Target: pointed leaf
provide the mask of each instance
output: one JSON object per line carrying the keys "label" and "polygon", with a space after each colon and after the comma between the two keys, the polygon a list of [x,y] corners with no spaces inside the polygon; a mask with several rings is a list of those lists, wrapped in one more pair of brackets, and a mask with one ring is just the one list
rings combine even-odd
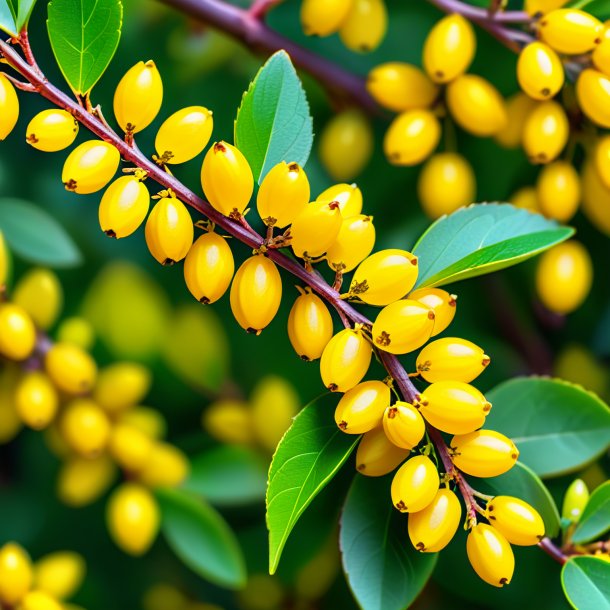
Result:
{"label": "pointed leaf", "polygon": [[586,556],[571,557],[564,565],[561,574],[561,581],[567,600],[575,610],[610,610],[610,563],[598,558]]}
{"label": "pointed leaf", "polygon": [[0,0],[0,30],[2,30],[11,36],[17,36],[18,32],[17,23],[17,18],[14,6],[12,0]]}
{"label": "pointed leaf", "polygon": [[610,529],[610,481],[607,481],[594,490],[589,499],[571,539],[574,543],[579,544],[586,543],[602,536]]}
{"label": "pointed leaf", "polygon": [[27,25],[37,0],[19,0],[18,3],[17,26],[18,31],[21,32]]}

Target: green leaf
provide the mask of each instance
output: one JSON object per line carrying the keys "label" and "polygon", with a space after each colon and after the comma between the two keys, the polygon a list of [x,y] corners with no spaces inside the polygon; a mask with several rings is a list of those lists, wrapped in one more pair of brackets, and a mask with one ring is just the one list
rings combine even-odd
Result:
{"label": "green leaf", "polygon": [[63,227],[50,215],[43,209],[29,202],[14,198],[0,198],[0,227],[9,246],[12,251],[29,262],[37,264],[43,264],[50,267],[73,267],[82,263],[82,255],[77,247]]}
{"label": "green leaf", "polygon": [[37,0],[19,0],[18,3],[17,26],[18,31],[21,32],[27,25]]}
{"label": "green leaf", "polygon": [[267,465],[262,456],[249,448],[229,445],[221,445],[204,452],[192,459],[189,478],[182,486],[185,490],[200,494],[213,504],[220,505],[241,505],[259,501],[265,497],[267,470]]}
{"label": "green leaf", "polygon": [[601,20],[605,20],[610,18],[610,2],[607,0],[574,0],[576,1],[570,2],[565,6],[584,10]]}
{"label": "green leaf", "polygon": [[514,467],[505,474],[495,477],[483,479],[473,478],[469,479],[475,489],[490,495],[508,495],[519,498],[527,502],[539,512],[544,522],[546,535],[554,538],[560,531],[560,516],[554,500],[545,485],[535,473],[523,463],[517,462]]}
{"label": "green leaf", "polygon": [[585,543],[600,537],[606,533],[610,528],[610,481],[607,481],[594,490],[589,499],[576,528],[571,538],[573,543],[580,544]]}
{"label": "green leaf", "polygon": [[13,0],[0,0],[0,29],[2,30],[11,36],[18,36],[17,17],[13,3]]}
{"label": "green leaf", "polygon": [[412,547],[406,535],[406,517],[394,509],[389,492],[391,477],[373,478],[356,475],[346,500],[341,519],[340,542],[344,570],[350,587],[360,607],[364,610],[401,610],[408,607],[420,593],[433,572],[438,555],[419,553]]}
{"label": "green leaf", "polygon": [[115,53],[120,39],[123,9],[120,0],[53,0],[49,3],[47,26],[52,49],[58,64],[67,82],[77,95],[87,95],[106,70]]}
{"label": "green leaf", "polygon": [[576,556],[569,559],[564,565],[561,572],[561,579],[563,590],[568,601],[575,610],[610,610],[610,563],[598,558],[587,556]]}
{"label": "green leaf", "polygon": [[267,527],[269,531],[269,559],[270,573],[275,573],[283,549],[290,533],[299,518],[315,497],[330,481],[350,455],[358,442],[359,436],[345,434],[338,429],[332,416],[339,397],[334,394],[326,394],[307,405],[296,417],[293,423],[278,445],[270,468],[266,499],[267,507]]}
{"label": "green leaf", "polygon": [[270,169],[281,161],[298,163],[303,167],[309,156],[313,141],[313,124],[306,96],[301,83],[288,55],[285,51],[279,51],[272,56],[259,71],[242,100],[235,123],[235,144],[246,157],[259,184]]}
{"label": "green leaf", "polygon": [[472,205],[440,218],[420,237],[413,250],[419,258],[419,274],[416,287],[438,286],[500,270],[523,261],[569,238],[575,231],[571,228],[562,226],[541,216],[508,204],[491,203]]}
{"label": "green leaf", "polygon": [[185,491],[172,489],[160,489],[155,492],[160,504],[162,515],[162,531],[169,545],[177,556],[189,567],[199,575],[220,586],[232,589],[242,588],[246,580],[246,571],[243,556],[235,536],[220,514],[202,500]]}
{"label": "green leaf", "polygon": [[513,379],[494,388],[487,396],[493,407],[487,418],[487,425],[512,438],[520,451],[520,460],[531,468],[541,477],[558,475],[571,472],[586,464],[605,451],[610,445],[610,410],[597,396],[576,385],[557,379],[531,377]]}

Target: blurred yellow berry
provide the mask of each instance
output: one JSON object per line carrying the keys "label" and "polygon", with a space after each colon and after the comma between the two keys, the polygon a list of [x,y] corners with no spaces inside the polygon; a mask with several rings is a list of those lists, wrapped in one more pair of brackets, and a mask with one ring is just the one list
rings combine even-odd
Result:
{"label": "blurred yellow berry", "polygon": [[346,19],[353,5],[353,0],[303,0],[301,5],[300,16],[301,23],[304,33],[309,36],[315,36],[326,37],[338,31],[342,24]]}
{"label": "blurred yellow berry", "polygon": [[358,445],[356,456],[356,468],[360,474],[374,477],[383,476],[395,470],[409,455],[409,450],[398,447],[388,440],[382,427],[377,427],[363,435]]}
{"label": "blurred yellow berry", "polygon": [[544,102],[540,102],[528,115],[525,122],[523,132],[523,147],[531,162],[535,164],[547,164],[557,158],[564,148],[568,140],[569,134],[569,124],[563,107],[557,102],[551,100]]}
{"label": "blurred yellow berry", "polygon": [[536,187],[530,186],[525,186],[513,193],[509,199],[509,203],[519,208],[527,210],[531,212],[540,213],[539,203],[537,196]]}
{"label": "blurred yellow berry", "polygon": [[536,197],[540,210],[546,217],[551,218],[563,223],[568,222],[575,214],[580,203],[581,195],[580,179],[578,173],[571,163],[564,161],[556,161],[543,167],[538,177],[536,188]]}
{"label": "blurred yellow berry", "polygon": [[115,412],[124,411],[142,401],[148,392],[152,381],[150,372],[145,366],[131,362],[116,362],[100,370],[93,393],[94,400],[104,409],[109,412]]}
{"label": "blurred yellow berry", "polygon": [[81,507],[96,501],[109,488],[116,477],[117,471],[115,464],[108,456],[102,455],[93,459],[78,457],[71,457],[62,464],[57,481],[57,491],[59,499],[66,505],[74,507]]}
{"label": "blurred yellow berry", "polygon": [[37,371],[32,371],[24,374],[17,386],[14,399],[16,411],[23,423],[34,429],[39,430],[43,429],[49,425],[56,415],[59,403],[59,399],[55,388],[49,379],[44,373]]}
{"label": "blurred yellow berry", "polygon": [[143,468],[150,458],[153,446],[153,440],[140,430],[125,423],[120,423],[112,427],[110,435],[108,446],[109,453],[121,467],[131,473],[139,472]]}
{"label": "blurred yellow berry", "polygon": [[21,307],[28,313],[37,327],[41,329],[46,330],[53,326],[59,315],[63,302],[63,294],[62,287],[57,276],[53,271],[43,268],[35,268],[23,275],[15,287],[12,296],[12,302]]}
{"label": "blurred yellow berry", "polygon": [[58,328],[57,333],[57,338],[58,342],[72,344],[84,350],[90,350],[94,344],[95,338],[95,332],[91,324],[83,318],[75,316],[63,319]]}
{"label": "blurred yellow berry", "polygon": [[402,166],[410,166],[419,164],[431,155],[436,148],[440,139],[441,129],[437,118],[431,111],[424,109],[407,111],[400,114],[393,120],[386,132],[384,139],[384,153],[391,164]]}
{"label": "blurred yellow berry", "polygon": [[59,600],[63,600],[73,596],[81,585],[85,575],[86,565],[81,555],[73,552],[64,551],[52,553],[38,560],[34,567],[34,588],[46,593]]}
{"label": "blurred yellow berry", "polygon": [[502,146],[506,148],[513,149],[519,147],[522,142],[523,130],[526,119],[529,114],[536,106],[536,101],[522,91],[510,96],[506,102],[506,106],[507,120],[504,128],[497,132],[494,137],[496,141]]}
{"label": "blurred yellow berry", "polygon": [[174,487],[179,485],[185,480],[189,473],[190,466],[187,456],[178,448],[168,443],[158,442],[153,444],[152,449],[148,455],[143,467],[139,473],[139,478],[142,483],[150,487]]}
{"label": "blurred yellow berry", "polygon": [[55,385],[61,390],[69,394],[85,394],[93,388],[97,377],[97,365],[91,356],[85,351],[76,345],[67,343],[55,343],[45,356],[44,364],[47,373]]}
{"label": "blurred yellow berry", "polygon": [[0,548],[0,599],[5,605],[14,606],[22,600],[29,590],[31,586],[33,577],[32,572],[32,564],[29,556],[23,548],[16,543],[10,542]]}
{"label": "blurred yellow berry", "polygon": [[0,303],[0,355],[4,356],[12,360],[22,361],[29,357],[32,353],[36,344],[36,330],[31,318],[23,308],[17,305],[10,303]]}
{"label": "blurred yellow berry", "polygon": [[231,399],[225,399],[212,403],[204,412],[202,418],[203,427],[211,436],[224,443],[245,445],[250,444],[253,440],[253,425],[249,405],[242,401]]}
{"label": "blurred yellow berry", "polygon": [[375,50],[381,43],[386,33],[388,20],[387,11],[384,0],[353,0],[353,4],[346,17],[342,22],[339,31],[339,35],[344,45],[352,51],[366,53]]}
{"label": "blurred yellow berry", "polygon": [[63,413],[61,423],[61,430],[65,439],[72,449],[82,456],[90,458],[98,457],[104,450],[110,438],[111,426],[106,414],[97,404],[88,399],[76,399],[66,406]]}

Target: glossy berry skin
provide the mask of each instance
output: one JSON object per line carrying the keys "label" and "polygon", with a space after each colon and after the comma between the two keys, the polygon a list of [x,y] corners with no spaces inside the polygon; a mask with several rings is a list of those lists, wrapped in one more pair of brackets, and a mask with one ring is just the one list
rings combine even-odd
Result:
{"label": "glossy berry skin", "polygon": [[110,237],[120,239],[128,236],[135,232],[144,221],[148,213],[150,204],[150,196],[147,188],[143,182],[134,176],[123,176],[112,182],[102,196],[98,212],[101,229]]}
{"label": "glossy berry skin", "polygon": [[407,111],[397,116],[387,130],[384,139],[384,151],[389,163],[400,166],[411,166],[419,164],[432,154],[436,148],[440,139],[441,129],[437,118],[431,111],[424,109]]}
{"label": "glossy berry skin", "polygon": [[57,387],[64,392],[75,395],[87,393],[91,390],[95,383],[97,375],[97,367],[95,362],[89,354],[77,346],[65,343],[56,343],[46,354],[44,362],[46,372]]}
{"label": "glossy berry skin", "polygon": [[414,513],[424,509],[433,501],[439,489],[440,482],[437,467],[428,456],[421,455],[410,458],[398,469],[393,478],[391,487],[392,505],[401,512],[408,513]]}
{"label": "glossy berry skin", "polygon": [[430,424],[442,431],[451,434],[466,434],[479,428],[484,424],[486,416],[491,409],[491,405],[482,393],[474,387],[464,382],[450,380],[434,382],[424,390],[418,401],[421,414]]}
{"label": "glossy berry skin", "polygon": [[545,253],[540,258],[536,272],[536,286],[538,296],[546,308],[558,314],[568,314],[578,308],[588,296],[592,283],[593,272],[591,259],[585,247],[578,242],[571,240],[558,245]]}
{"label": "glossy berry skin", "polygon": [[562,88],[565,77],[562,63],[556,52],[546,44],[539,42],[532,42],[521,51],[517,64],[517,76],[520,87],[530,97],[537,100],[545,100],[554,97]]}
{"label": "glossy berry skin", "polygon": [[408,299],[403,299],[390,304],[383,308],[377,316],[374,322],[372,331],[373,341],[378,348],[393,354],[406,354],[422,346],[430,337],[434,327],[434,311],[419,302]]}
{"label": "glossy berry skin", "polygon": [[160,127],[155,139],[155,148],[161,162],[168,164],[178,164],[186,162],[194,158],[202,152],[209,141],[213,130],[213,121],[212,112],[203,106],[191,106],[179,110],[168,117]]}
{"label": "glossy berry skin", "polygon": [[345,393],[337,405],[335,412],[335,422],[342,431],[349,434],[361,434],[369,431],[378,426],[381,421],[383,413],[390,403],[390,389],[387,384],[380,381],[365,381],[357,385]]}
{"label": "glossy berry skin", "polygon": [[58,109],[50,109],[39,112],[29,123],[26,132],[26,142],[36,149],[46,152],[56,152],[64,149],[70,146],[74,141],[78,133],[79,129],[78,123],[71,114],[64,110]]}
{"label": "glossy berry skin", "polygon": [[21,420],[30,427],[37,430],[43,429],[49,425],[56,415],[59,403],[59,399],[55,388],[47,376],[43,372],[33,371],[25,374],[18,384],[14,397],[16,410]]}
{"label": "glossy berry skin", "polygon": [[181,484],[187,477],[189,470],[189,463],[187,458],[183,452],[176,447],[167,443],[157,442],[153,446],[148,458],[139,474],[141,482],[151,488],[160,487],[175,487]]}
{"label": "glossy berry skin", "polygon": [[5,139],[11,133],[17,122],[19,115],[19,101],[14,87],[11,82],[7,79],[5,75],[0,73],[0,141]]}
{"label": "glossy berry skin", "polygon": [[41,268],[33,268],[21,277],[14,289],[12,295],[12,302],[26,311],[36,326],[41,329],[47,330],[56,322],[63,304],[63,291],[57,275],[49,269]]}
{"label": "glossy berry skin", "polygon": [[512,441],[500,433],[490,430],[478,430],[471,433],[453,437],[450,443],[450,448],[452,452],[452,459],[456,467],[464,472],[473,476],[487,478],[501,475],[511,469],[518,459],[519,452]]}
{"label": "glossy berry skin", "polygon": [[455,315],[456,311],[457,297],[440,288],[421,288],[410,293],[408,296],[410,300],[418,301],[432,309],[435,315],[435,321],[432,336],[439,334],[449,326]]}
{"label": "glossy berry skin", "polygon": [[433,220],[474,202],[476,191],[476,179],[472,167],[462,155],[451,152],[437,153],[427,161],[420,174],[417,185],[419,199],[423,209],[427,216]]}
{"label": "glossy berry skin", "polygon": [[306,174],[299,164],[280,162],[269,171],[261,183],[257,196],[257,209],[260,217],[267,226],[272,226],[282,229],[293,222],[296,217],[304,210],[310,199],[310,185]]}
{"label": "glossy berry skin", "polygon": [[560,8],[545,15],[539,23],[539,34],[542,40],[557,52],[569,55],[575,55],[589,52],[600,42],[603,31],[603,24],[591,14],[581,10]]}
{"label": "glossy berry skin", "polygon": [[518,148],[522,144],[522,139],[524,124],[529,114],[537,105],[536,101],[526,94],[520,91],[509,97],[506,103],[507,121],[503,129],[496,133],[494,137],[497,143],[505,148],[512,149]]}
{"label": "glossy berry skin", "polygon": [[337,32],[347,17],[353,5],[353,0],[303,0],[301,5],[300,18],[302,27],[305,34],[309,36],[316,36],[325,37]]}
{"label": "glossy berry skin", "polygon": [[533,16],[535,15],[547,13],[558,8],[560,8],[568,2],[568,0],[524,0],[524,10]]}
{"label": "glossy berry skin", "polygon": [[333,201],[317,201],[308,204],[304,209],[295,219],[292,225],[291,232],[292,239],[291,246],[295,255],[301,258],[313,258],[323,255],[334,243],[342,226],[342,217],[337,203]]}
{"label": "glossy berry skin", "polygon": [[596,70],[590,69],[583,70],[578,78],[576,86],[576,92],[579,105],[587,117],[597,125],[606,128],[610,128],[610,76]]}
{"label": "glossy berry skin", "polygon": [[408,535],[415,549],[421,552],[438,552],[447,546],[454,536],[460,523],[462,512],[462,507],[455,493],[447,488],[440,488],[430,504],[420,511],[409,515],[408,522]]}
{"label": "glossy berry skin", "polygon": [[334,242],[326,253],[326,260],[331,269],[347,272],[351,271],[371,253],[375,243],[376,233],[372,216],[359,215],[343,219],[340,230]]}
{"label": "glossy berry skin", "polygon": [[466,547],[468,559],[478,576],[487,583],[496,587],[502,587],[510,583],[514,570],[515,562],[513,552],[509,543],[503,535],[491,525],[480,523],[473,527],[468,536]]}
{"label": "glossy berry skin", "polygon": [[316,199],[316,201],[334,201],[338,203],[343,218],[348,218],[362,214],[363,200],[362,193],[359,187],[355,184],[340,183],[332,186],[323,191]]}
{"label": "glossy berry skin", "polygon": [[333,334],[333,321],[327,307],[320,297],[312,293],[311,288],[307,287],[304,289],[300,289],[301,293],[292,306],[288,320],[288,334],[290,342],[300,358],[306,361],[311,361],[320,358],[324,349],[331,339]]}
{"label": "glossy berry skin", "polygon": [[529,546],[534,545],[541,541],[545,533],[544,523],[540,515],[532,506],[520,499],[509,496],[495,496],[486,506],[485,515],[491,525],[505,537],[510,544],[522,546]]}
{"label": "glossy berry skin", "polygon": [[598,174],[599,178],[606,188],[610,191],[610,135],[608,135],[603,137],[599,140],[594,153],[594,164]]}
{"label": "glossy berry skin", "polygon": [[524,126],[523,135],[523,147],[531,163],[538,164],[548,163],[557,158],[564,148],[567,142],[569,134],[569,124],[564,110],[561,105],[554,101],[542,102],[529,113]]}
{"label": "glossy berry skin", "polygon": [[153,61],[151,60],[146,62],[140,61],[127,71],[117,86],[114,97],[114,114],[122,130],[127,133],[136,133],[146,128],[156,117],[161,107],[163,96],[163,87],[160,75]]}
{"label": "glossy berry skin", "polygon": [[149,391],[152,380],[149,370],[142,365],[134,362],[116,362],[103,368],[99,373],[93,393],[94,401],[109,413],[118,413],[123,412],[141,402]]}
{"label": "glossy berry skin", "polygon": [[577,211],[581,197],[580,176],[572,164],[565,161],[556,161],[545,166],[540,172],[536,186],[536,196],[540,210],[546,217],[551,218],[563,223],[568,222]]}
{"label": "glossy berry skin", "polygon": [[160,523],[160,515],[157,503],[152,495],[145,487],[132,483],[125,483],[115,490],[108,503],[106,516],[109,532],[114,541],[122,550],[131,555],[138,556],[143,555],[151,546],[157,534]]}
{"label": "glossy berry skin", "polygon": [[474,57],[476,49],[476,39],[474,31],[468,20],[457,13],[443,18],[433,27],[426,39],[423,50],[423,64],[426,71],[432,80],[437,83],[448,83],[464,73],[469,67]]}
{"label": "glossy berry skin", "polygon": [[65,606],[61,604],[52,596],[45,592],[37,590],[34,590],[27,593],[24,597],[19,607],[22,610],[64,610]]}
{"label": "glossy berry skin", "polygon": [[430,107],[435,100],[439,93],[439,89],[424,72],[414,65],[402,62],[389,62],[375,66],[369,73],[367,80],[367,90],[382,107],[395,112],[403,112],[410,110]]}
{"label": "glossy berry skin", "polygon": [[602,175],[599,170],[599,164],[597,168],[591,160],[584,162],[581,175],[582,199],[582,207],[583,211],[591,223],[600,231],[610,236],[610,185],[606,184],[602,179]]}
{"label": "glossy berry skin", "polygon": [[161,199],[156,203],[148,217],[145,227],[145,237],[149,251],[156,260],[163,265],[172,265],[186,257],[193,243],[194,235],[194,229],[191,217],[184,204],[175,197],[169,196]]}
{"label": "glossy berry skin", "polygon": [[141,431],[127,424],[118,424],[113,427],[110,436],[108,446],[109,453],[117,463],[124,469],[132,473],[139,472],[145,465],[149,459],[153,448],[153,440]]}
{"label": "glossy berry skin", "polygon": [[97,140],[90,140],[81,144],[71,151],[64,164],[62,172],[62,180],[66,190],[80,194],[88,194],[99,191],[111,181],[118,168],[120,160],[120,155],[117,149],[106,142]]}
{"label": "glossy berry skin", "polygon": [[389,304],[401,298],[410,291],[417,279],[418,269],[416,257],[406,250],[394,249],[386,249],[375,253],[364,260],[355,271],[350,287],[349,294],[357,297],[367,304],[381,306]]}
{"label": "glossy berry skin", "polygon": [[110,438],[111,427],[107,416],[103,410],[91,400],[85,399],[77,399],[69,404],[64,410],[61,423],[61,430],[66,441],[80,456],[91,458],[99,456],[106,447]]}
{"label": "glossy berry skin", "polygon": [[31,561],[28,555],[22,547],[15,543],[9,542],[0,548],[0,600],[6,604],[12,606],[17,604],[26,595],[32,584],[32,568]]}
{"label": "glossy berry skin", "polygon": [[457,381],[469,383],[478,377],[490,363],[490,358],[484,352],[482,348],[467,340],[459,338],[448,337],[435,340],[424,347],[418,356],[416,363],[417,370],[425,380],[431,383],[442,381]]}
{"label": "glossy berry skin", "polygon": [[0,303],[0,354],[12,360],[22,361],[29,357],[33,352],[36,342],[36,330],[31,318],[23,308],[17,305],[10,303]]}
{"label": "glossy berry skin", "polygon": [[386,437],[382,427],[378,427],[364,434],[358,445],[356,456],[356,469],[361,475],[376,477],[385,475],[395,470],[399,464],[403,462],[408,456],[410,452],[393,445]]}
{"label": "glossy berry skin", "polygon": [[44,592],[56,599],[62,600],[71,597],[81,585],[85,575],[86,567],[84,560],[78,553],[64,551],[62,552],[55,552],[45,556],[37,561],[34,568],[35,572],[34,578],[36,590]]}
{"label": "glossy berry skin", "polygon": [[360,330],[344,329],[332,337],[324,349],[321,357],[320,368],[321,376],[325,387],[332,391],[346,392],[358,384],[367,372],[371,361],[372,349]]}
{"label": "glossy berry skin", "polygon": [[409,450],[419,444],[425,433],[425,422],[417,409],[411,405],[405,402],[398,401],[391,406],[387,407],[384,413],[382,421],[383,428],[388,440],[398,447]]}
{"label": "glossy berry skin", "polygon": [[447,88],[447,105],[452,116],[462,128],[479,137],[485,137],[497,134],[505,127],[508,119],[504,100],[498,91],[490,82],[479,76],[470,74],[465,74],[452,81]]}
{"label": "glossy berry skin", "polygon": [[568,488],[564,496],[562,508],[562,518],[566,519],[574,523],[578,523],[583,512],[587,505],[590,496],[588,488],[585,482],[580,479],[575,479]]}
{"label": "glossy berry skin", "polygon": [[347,48],[356,52],[367,53],[376,49],[382,41],[386,33],[388,20],[387,11],[384,0],[353,0],[353,4],[339,30],[340,39]]}
{"label": "glossy berry skin", "polygon": [[110,486],[116,477],[117,471],[115,463],[106,455],[92,459],[77,457],[72,457],[63,463],[57,479],[57,493],[60,500],[68,506],[77,507],[85,506],[97,500]]}
{"label": "glossy berry skin", "polygon": [[610,76],[610,29],[606,28],[602,42],[596,46],[592,54],[592,60],[596,69],[608,76]]}
{"label": "glossy berry skin", "polygon": [[248,332],[259,334],[274,318],[279,308],[282,294],[282,281],[278,270],[274,262],[260,253],[247,259],[240,267],[234,277],[230,293],[230,303],[233,314],[240,326]]}
{"label": "glossy berry skin", "polygon": [[222,141],[214,144],[205,155],[201,170],[201,181],[204,193],[210,204],[218,211],[227,216],[236,217],[242,215],[248,204],[254,190],[254,181],[251,169],[244,155],[235,147],[226,142]]}
{"label": "glossy berry skin", "polygon": [[199,237],[193,244],[185,258],[184,267],[184,276],[187,287],[193,296],[200,302],[204,304],[214,303],[224,295],[232,280],[235,268],[233,254],[225,238],[213,232],[207,232]]}

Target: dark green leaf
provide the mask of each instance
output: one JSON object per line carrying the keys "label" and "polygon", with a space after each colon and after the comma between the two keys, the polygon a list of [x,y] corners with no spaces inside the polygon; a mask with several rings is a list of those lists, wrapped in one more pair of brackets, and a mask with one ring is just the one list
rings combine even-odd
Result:
{"label": "dark green leaf", "polygon": [[406,518],[393,507],[390,496],[390,478],[372,478],[356,475],[345,504],[341,520],[340,543],[344,569],[351,589],[362,610],[401,610],[408,607],[419,594],[432,574],[438,554],[426,554],[417,552],[410,543],[406,534],[407,524]]}
{"label": "dark green leaf", "polygon": [[122,5],[120,0],[53,0],[49,3],[47,24],[51,45],[57,62],[67,82],[76,94],[83,95],[89,93],[106,69],[113,57],[119,43],[122,20]]}
{"label": "dark green leaf", "polygon": [[0,227],[11,250],[17,255],[32,263],[41,264],[51,267],[70,267],[78,265],[82,262],[82,255],[70,237],[59,223],[44,210],[26,201],[14,198],[0,198]]}
{"label": "dark green leaf", "polygon": [[562,568],[561,577],[562,586],[567,599],[575,610],[610,610],[610,563],[598,558],[587,556],[577,556],[569,559]]}
{"label": "dark green leaf", "polygon": [[606,533],[610,528],[610,481],[607,481],[594,490],[581,516],[577,526],[572,536],[572,541],[577,544],[585,543],[600,537]]}
{"label": "dark green leaf", "polygon": [[508,204],[491,203],[472,205],[440,218],[423,234],[412,251],[419,257],[419,274],[416,287],[438,286],[500,270],[523,261],[569,238],[574,232],[572,228],[562,226],[541,216]]}
{"label": "dark green leaf", "polygon": [[246,574],[244,561],[241,550],[233,533],[220,514],[202,500],[187,492],[181,490],[164,489],[156,491],[162,513],[162,531],[169,545],[180,559],[196,573],[216,584],[233,589],[240,588],[245,584]]}
{"label": "dark green leaf", "polygon": [[308,159],[313,141],[313,124],[304,90],[286,51],[279,51],[268,60],[258,73],[244,96],[235,121],[235,144],[246,157],[252,169],[255,179],[260,183],[269,170],[280,161],[299,163],[302,167]]}
{"label": "dark green leaf", "polygon": [[583,10],[593,15],[602,21],[610,18],[610,2],[607,0],[574,0],[573,2],[569,2],[566,6]]}
{"label": "dark green leaf", "polygon": [[271,574],[276,571],[283,548],[292,529],[299,518],[314,498],[330,481],[350,455],[359,440],[359,436],[343,434],[336,426],[332,415],[339,397],[334,394],[326,394],[306,406],[295,418],[293,423],[280,442],[275,453],[270,469],[267,491],[267,525],[269,532],[269,564]]}
{"label": "dark green leaf", "polygon": [[190,476],[182,487],[187,490],[201,495],[207,500],[216,505],[240,505],[260,501],[265,497],[267,473],[267,465],[262,456],[249,448],[229,445],[222,445],[211,449],[200,454],[191,460]]}
{"label": "dark green leaf", "polygon": [[18,30],[16,23],[17,17],[12,1],[13,0],[0,0],[0,29],[12,36],[17,36]]}
{"label": "dark green leaf", "polygon": [[520,451],[520,460],[531,468],[540,476],[552,476],[574,471],[604,452],[610,444],[610,410],[597,396],[576,385],[557,379],[531,377],[513,379],[498,386],[487,395],[493,407],[487,419],[487,425],[511,437]]}

